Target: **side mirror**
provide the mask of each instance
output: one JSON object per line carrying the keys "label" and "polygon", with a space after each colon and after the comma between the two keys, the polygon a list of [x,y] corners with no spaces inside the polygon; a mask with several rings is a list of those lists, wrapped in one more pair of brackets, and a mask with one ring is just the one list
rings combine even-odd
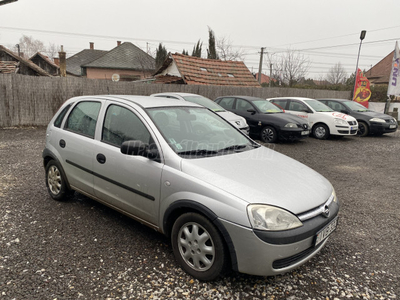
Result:
{"label": "side mirror", "polygon": [[257,112],[255,110],[251,108],[252,109],[248,109],[247,112],[249,112],[253,115]]}
{"label": "side mirror", "polygon": [[148,159],[154,160],[159,157],[158,156],[158,151],[156,148],[151,150],[149,144],[143,143],[142,141],[138,140],[129,140],[131,141],[126,141],[122,143],[120,150],[122,154],[128,155],[141,156],[149,158]]}

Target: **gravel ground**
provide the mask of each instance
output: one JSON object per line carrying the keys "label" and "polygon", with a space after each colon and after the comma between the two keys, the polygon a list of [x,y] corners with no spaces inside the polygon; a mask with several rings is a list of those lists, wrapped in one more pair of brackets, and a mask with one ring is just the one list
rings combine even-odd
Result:
{"label": "gravel ground", "polygon": [[41,156],[45,134],[45,128],[24,128],[20,129],[0,129],[0,299],[7,299],[291,299],[397,299],[400,295],[400,250],[399,246],[400,232],[400,175],[399,170],[400,132],[379,137],[333,139],[321,141],[312,138],[294,143],[279,143],[270,147],[300,161],[316,170],[329,179],[334,186],[341,203],[339,226],[324,249],[311,261],[294,271],[281,276],[269,277],[257,277],[231,272],[222,279],[206,284],[193,279],[181,270],[174,260],[171,247],[164,236],[96,202],[76,193],[69,201],[61,203],[51,199],[46,192]]}

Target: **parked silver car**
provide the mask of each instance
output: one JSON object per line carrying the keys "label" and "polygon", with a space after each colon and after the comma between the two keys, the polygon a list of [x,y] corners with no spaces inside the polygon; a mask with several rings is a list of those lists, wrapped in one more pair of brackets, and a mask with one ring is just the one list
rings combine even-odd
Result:
{"label": "parked silver car", "polygon": [[[325,178],[303,164],[258,144],[217,114],[199,105],[177,100],[138,96],[85,96],[73,98],[65,102],[48,125],[43,159],[48,191],[54,200],[64,200],[70,191],[77,191],[117,210],[157,230],[170,238],[175,257],[185,271],[200,280],[213,280],[228,268],[245,273],[264,276],[284,273],[303,264],[321,250],[336,227],[339,204],[332,186]],[[203,127],[202,132],[195,129],[199,126]]]}
{"label": "parked silver car", "polygon": [[245,118],[236,114],[226,110],[221,106],[210,99],[200,95],[190,93],[172,92],[166,92],[162,93],[153,94],[150,96],[159,97],[163,97],[167,98],[180,100],[187,101],[201,105],[208,108],[217,113],[222,117],[231,123],[243,132],[248,135],[249,133],[249,126],[247,123]]}

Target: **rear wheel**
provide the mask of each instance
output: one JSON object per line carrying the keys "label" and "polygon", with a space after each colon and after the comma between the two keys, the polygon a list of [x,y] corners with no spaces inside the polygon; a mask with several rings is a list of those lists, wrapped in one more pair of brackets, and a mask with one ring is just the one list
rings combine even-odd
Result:
{"label": "rear wheel", "polygon": [[50,160],[47,164],[45,169],[46,175],[46,185],[49,193],[51,197],[55,200],[60,200],[58,201],[64,200],[69,193],[70,192],[67,186],[61,170],[61,166],[58,162],[54,160]]}
{"label": "rear wheel", "polygon": [[364,137],[368,135],[369,134],[369,130],[368,126],[365,122],[361,121],[359,122],[358,123],[358,128],[357,135],[361,136],[359,137]]}
{"label": "rear wheel", "polygon": [[328,138],[330,134],[329,129],[325,124],[316,124],[313,128],[313,135],[315,138],[324,140]]}
{"label": "rear wheel", "polygon": [[173,225],[171,237],[172,246],[175,257],[185,272],[198,279],[206,281],[213,280],[219,276],[223,272],[226,267],[227,261],[225,246],[220,234],[212,223],[208,219],[201,215],[196,213],[185,213],[178,218]]}
{"label": "rear wheel", "polygon": [[260,135],[261,140],[266,143],[272,143],[276,142],[278,137],[277,134],[276,130],[272,127],[271,126],[267,126],[263,128]]}

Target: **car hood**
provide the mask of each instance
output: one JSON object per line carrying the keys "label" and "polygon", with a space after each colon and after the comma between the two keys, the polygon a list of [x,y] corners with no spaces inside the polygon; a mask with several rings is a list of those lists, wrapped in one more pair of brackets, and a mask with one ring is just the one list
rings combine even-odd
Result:
{"label": "car hood", "polygon": [[214,186],[239,198],[249,203],[262,203],[277,206],[288,210],[295,214],[301,213],[317,207],[327,201],[331,194],[332,188],[328,180],[310,168],[299,162],[279,153],[262,146],[256,149],[233,154],[195,159],[182,159],[182,171],[202,181]]}
{"label": "car hood", "polygon": [[228,111],[222,111],[217,113],[226,120],[233,124],[235,126],[239,128],[247,127],[247,123],[245,119],[244,118],[233,113]]}
{"label": "car hood", "polygon": [[279,121],[284,125],[289,122],[300,124],[309,123],[305,119],[289,113],[277,113],[263,114],[261,113],[257,115],[263,119],[270,120],[274,120]]}
{"label": "car hood", "polygon": [[319,112],[317,113],[323,114],[329,116],[333,116],[335,118],[339,118],[348,121],[356,121],[356,119],[355,118],[351,116],[340,112],[335,112],[335,111],[333,112]]}
{"label": "car hood", "polygon": [[392,117],[386,114],[378,112],[373,111],[363,112],[354,111],[353,110],[354,114],[358,114],[364,116],[369,117],[369,119],[372,118],[391,119],[392,119]]}

